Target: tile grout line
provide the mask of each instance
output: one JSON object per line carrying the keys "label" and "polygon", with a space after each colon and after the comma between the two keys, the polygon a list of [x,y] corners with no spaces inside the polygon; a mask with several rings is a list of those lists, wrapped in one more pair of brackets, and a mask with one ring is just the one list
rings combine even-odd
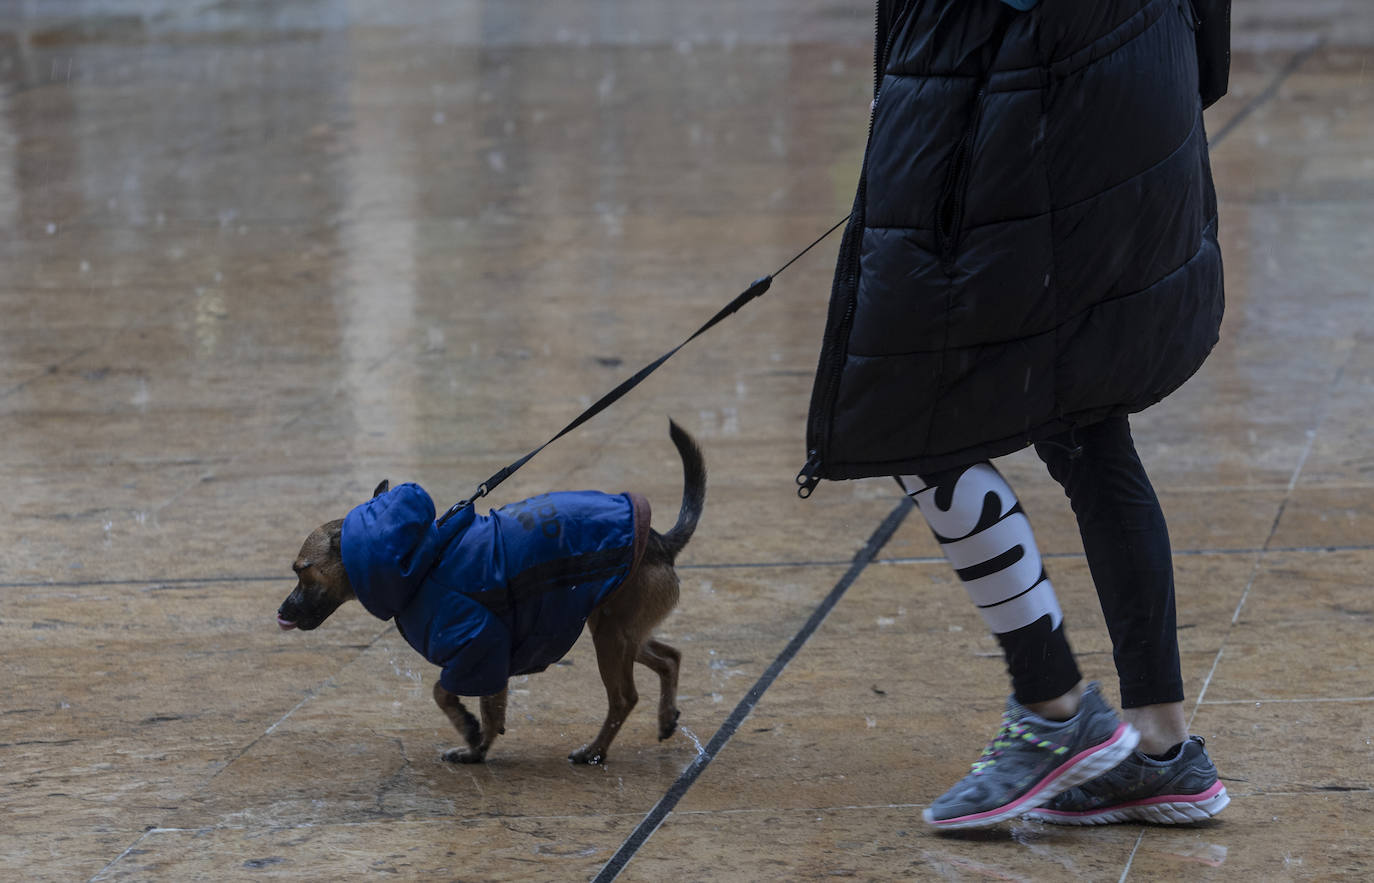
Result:
{"label": "tile grout line", "polygon": [[[1212,664],[1199,692],[1187,721],[1187,728],[1191,731],[1193,723],[1204,702],[1205,695],[1211,684],[1224,653],[1224,649],[1232,631],[1238,623],[1240,615],[1259,576],[1269,546],[1277,532],[1296,484],[1314,443],[1318,430],[1325,418],[1325,408],[1319,415],[1314,426],[1307,434],[1307,441],[1290,478],[1288,489],[1278,506],[1266,540],[1259,549],[1253,551],[1254,558],[1249,575]],[[1332,386],[1338,382],[1346,366],[1342,364],[1332,382]]]}
{"label": "tile grout line", "polygon": [[88,883],[94,883],[104,876],[107,872],[122,860],[126,856],[139,846],[146,838],[160,829],[156,827],[149,827],[142,832],[138,838],[113,859],[91,877]]}
{"label": "tile grout line", "polygon": [[[221,767],[196,787],[193,793],[200,794],[220,775],[250,751],[255,745],[270,735],[284,722],[308,702],[322,693],[336,679],[332,676],[323,681],[320,685],[309,690],[305,696],[275,722],[250,741]],[[160,825],[153,825],[145,828],[138,838],[91,878],[89,883],[93,883],[118,863],[152,833],[179,830],[203,830],[201,829],[181,829]],[[352,660],[343,664],[342,669],[353,663],[381,640],[391,628],[389,623],[387,628],[382,629]]]}
{"label": "tile grout line", "polygon": [[1358,351],[1358,346],[1352,346],[1350,353],[1337,369],[1327,388],[1327,393],[1313,426],[1307,433],[1307,439],[1290,478],[1284,498],[1280,501],[1267,538],[1261,547],[1255,551],[1255,558],[1252,569],[1212,665],[1195,702],[1187,723],[1189,730],[1202,706],[1208,689],[1222,657],[1228,639],[1235,626],[1259,575],[1266,555],[1280,550],[1269,547],[1277,534],[1281,521],[1313,448],[1320,429],[1329,415],[1332,395]]}
{"label": "tile grout line", "polygon": [[39,380],[56,372],[99,348],[95,346],[90,346],[79,350],[74,353],[51,364],[47,367],[7,388],[0,389],[0,401],[26,388]]}
{"label": "tile grout line", "polygon": [[[158,503],[143,510],[156,518],[159,513],[177,503],[203,485],[206,481],[242,459],[242,449],[226,456],[220,457],[195,458],[208,468],[173,492]],[[314,397],[307,405],[284,422],[277,425],[270,431],[270,437],[279,437],[302,419],[312,405],[333,399],[344,392],[342,381],[335,383],[330,389]],[[370,372],[374,372],[398,356],[406,348],[398,346],[376,359],[365,369]],[[1,400],[49,372],[45,372],[7,390],[0,390]],[[58,364],[65,365],[99,349],[99,347],[87,347]],[[239,581],[258,581],[262,578],[250,577]],[[16,587],[1,582],[0,587]],[[60,585],[55,582],[45,585]]]}
{"label": "tile grout line", "polygon": [[1193,723],[1204,702],[1205,696],[1223,656],[1225,642],[1223,638],[1222,646],[1219,647],[1209,671],[1204,680],[1187,721],[1186,728],[1190,733],[1193,727]]}
{"label": "tile grout line", "polygon": [[[193,493],[207,481],[242,459],[244,449],[240,449],[223,458],[207,458],[208,469],[163,500],[160,504],[147,510],[155,515]],[[309,413],[314,405],[332,400],[345,393],[344,382],[340,379],[327,390],[317,395],[284,422],[278,424],[264,434],[264,441],[270,439],[277,441]],[[401,354],[407,347],[402,346],[393,348],[367,365],[365,369],[368,373],[374,373]]]}
{"label": "tile grout line", "polygon": [[[1352,347],[1351,354],[1340,367],[1328,388],[1327,397],[1312,429],[1308,432],[1307,441],[1290,478],[1284,497],[1280,502],[1268,535],[1260,548],[1254,551],[1254,564],[1212,664],[1189,714],[1186,726],[1190,731],[1221,661],[1227,641],[1234,629],[1260,571],[1265,556],[1273,540],[1299,477],[1314,444],[1317,432],[1325,419],[1330,400],[1330,392],[1339,381],[1356,349]],[[1209,152],[1214,151],[1226,137],[1260,107],[1276,97],[1282,84],[1325,45],[1325,39],[1319,36],[1311,45],[1295,53],[1264,90],[1227,121],[1208,143]],[[1125,882],[1130,866],[1129,862],[1120,881]]]}
{"label": "tile grout line", "polygon": [[816,608],[808,619],[740,701],[704,749],[668,788],[664,795],[645,816],[593,879],[594,883],[608,883],[616,878],[673,810],[692,785],[752,712],[765,691],[771,686],[864,570],[876,557],[877,553],[891,538],[915,505],[909,498],[903,497],[872,534],[863,548],[856,553],[848,570]]}
{"label": "tile grout line", "polygon": [[1138,835],[1118,881],[1118,883],[1125,883],[1128,877],[1135,857],[1143,841],[1145,832],[1143,828]]}
{"label": "tile grout line", "polygon": [[1280,502],[1266,540],[1257,551],[1253,570],[1232,617],[1231,626],[1236,625],[1259,573],[1260,566],[1265,556],[1274,550],[1269,547],[1278,531],[1281,521],[1313,448],[1320,429],[1329,415],[1331,398],[1335,389],[1342,380],[1347,368],[1358,351],[1358,347],[1352,346],[1350,353],[1337,369],[1327,388],[1327,393],[1313,426],[1307,433],[1307,439],[1290,478],[1284,497]]}
{"label": "tile grout line", "polygon": [[[105,586],[145,586],[152,590],[170,590],[182,587],[194,587],[222,583],[290,582],[290,578],[276,575],[221,575],[198,577],[104,579],[57,581],[0,581],[0,589],[91,588]],[[1265,553],[1310,553],[1355,552],[1374,551],[1374,544],[1338,544],[1332,545],[1285,546],[1265,548],[1198,549],[1173,549],[1173,557],[1212,556],[1241,556]],[[680,571],[732,570],[831,567],[847,566],[850,562],[841,559],[825,560],[729,562],[707,563],[678,565]],[[885,566],[948,564],[944,556],[906,556],[887,558],[874,558],[871,564]],[[1084,559],[1082,552],[1041,553],[1044,559]]]}
{"label": "tile grout line", "polygon": [[1352,696],[1350,697],[1309,697],[1287,698],[1269,698],[1263,697],[1232,700],[1218,700],[1206,704],[1215,706],[1222,705],[1256,705],[1274,703],[1365,703],[1374,702],[1374,696]]}
{"label": "tile grout line", "polygon": [[1273,99],[1284,82],[1325,44],[1325,38],[1319,36],[1312,44],[1294,54],[1283,68],[1263,91],[1244,106],[1224,124],[1221,128],[1208,142],[1209,152],[1217,147],[1220,143],[1224,139],[1261,106]]}
{"label": "tile grout line", "polygon": [[[336,673],[308,691],[306,695],[280,718],[247,744],[196,789],[196,793],[201,793],[218,777],[262,740],[270,735],[284,722],[308,702],[317,697],[335,681]],[[349,661],[339,667],[340,672],[358,660],[377,644],[388,633],[395,627],[390,622]]]}
{"label": "tile grout line", "polygon": [[[273,830],[301,830],[374,827],[392,823],[393,818],[375,818],[356,821],[303,822],[272,824]],[[214,831],[244,831],[255,829],[255,825],[217,823],[210,825],[184,827],[176,826],[156,826],[147,828],[132,848],[148,836],[163,834],[197,834]],[[797,813],[872,811],[886,809],[914,809],[924,807],[924,803],[888,803],[884,804],[856,804],[792,807],[786,811]],[[547,815],[522,815],[518,818],[525,821],[576,821],[596,818],[641,816],[640,812],[616,812],[612,813],[578,813]],[[743,815],[776,812],[773,808],[754,807],[748,808],[679,811],[681,815]],[[453,826],[453,816],[443,816],[406,818],[406,824]],[[487,822],[500,825],[506,821],[501,817],[484,817],[468,820]]]}
{"label": "tile grout line", "polygon": [[[1197,697],[1186,726],[1190,731],[1223,656],[1227,638],[1235,626],[1260,570],[1265,553],[1275,551],[1270,546],[1302,471],[1314,445],[1318,430],[1325,419],[1330,397],[1329,391],[1325,405],[1308,437],[1271,526],[1269,534],[1261,548],[1253,552],[1255,559],[1251,574],[1235,610],[1230,624]],[[1269,85],[1257,96],[1226,122],[1209,142],[1209,150],[1213,150],[1257,109],[1275,97],[1283,83],[1324,45],[1324,39],[1318,38],[1313,44],[1295,54]],[[1143,841],[1145,831],[1138,836],[1118,882],[1125,883],[1129,877],[1134,859]],[[1333,389],[1342,376],[1354,352],[1352,347],[1352,354],[1338,370],[1328,390]]]}
{"label": "tile grout line", "polygon": [[[1276,534],[1303,468],[1315,442],[1317,431],[1326,416],[1323,412],[1318,417],[1315,427],[1307,432],[1307,439],[1288,484],[1284,498],[1280,501],[1267,538],[1262,546],[1253,552],[1254,560],[1250,573],[1218,650],[1189,716],[1187,726],[1191,731],[1193,722],[1202,706],[1208,689],[1223,656],[1227,638],[1238,623],[1240,615],[1247,602],[1255,582],[1260,574],[1262,565],[1270,543]],[[1338,382],[1344,371],[1344,363],[1338,370],[1332,384]]]}

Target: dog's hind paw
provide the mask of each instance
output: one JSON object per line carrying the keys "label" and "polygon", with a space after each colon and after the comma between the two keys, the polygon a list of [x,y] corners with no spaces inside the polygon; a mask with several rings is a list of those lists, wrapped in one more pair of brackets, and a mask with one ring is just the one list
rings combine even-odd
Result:
{"label": "dog's hind paw", "polygon": [[666,720],[661,719],[659,725],[658,738],[661,742],[671,737],[677,729],[677,722],[680,716],[680,710],[673,709],[671,718]]}
{"label": "dog's hind paw", "polygon": [[600,751],[595,751],[589,744],[569,754],[568,759],[575,764],[601,764],[604,759],[604,753]]}
{"label": "dog's hind paw", "polygon": [[462,747],[445,750],[440,757],[445,762],[451,763],[472,764],[484,763],[486,753],[469,747]]}

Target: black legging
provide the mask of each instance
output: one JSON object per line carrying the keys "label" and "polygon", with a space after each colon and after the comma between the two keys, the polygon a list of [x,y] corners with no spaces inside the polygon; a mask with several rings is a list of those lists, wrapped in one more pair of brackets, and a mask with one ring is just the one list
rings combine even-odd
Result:
{"label": "black legging", "polygon": [[[1086,557],[1113,644],[1123,708],[1183,700],[1177,639],[1172,562],[1167,527],[1156,496],[1134,448],[1127,417],[1121,416],[1067,432],[1035,445],[1037,453],[1066,492],[1077,519]],[[1023,703],[1040,702],[1064,694],[1081,678],[1054,605],[1054,614],[996,635],[1003,648],[1017,699]],[[949,506],[955,484],[970,470],[989,463],[920,477],[927,487],[913,496],[935,491],[925,505]],[[1009,567],[1035,549],[1029,535],[1019,555],[1007,555],[958,571],[965,583]],[[993,508],[991,496],[977,531],[1021,511],[1019,501],[1003,501],[1004,514]],[[1047,579],[1039,591],[1053,598]],[[935,531],[943,545],[961,537],[943,537]]]}

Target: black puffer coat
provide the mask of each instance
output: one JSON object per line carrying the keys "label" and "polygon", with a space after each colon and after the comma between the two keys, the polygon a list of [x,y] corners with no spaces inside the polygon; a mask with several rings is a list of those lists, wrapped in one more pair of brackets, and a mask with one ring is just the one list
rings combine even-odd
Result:
{"label": "black puffer coat", "polygon": [[808,426],[809,463],[798,480],[807,494],[817,479],[927,473],[1002,455],[1070,428],[1145,408],[1172,392],[1197,370],[1217,339],[1224,300],[1215,203],[1199,97],[1190,0],[1045,0],[1031,12],[1017,12],[997,0],[884,0],[879,7],[877,102],[854,212],[842,242]]}

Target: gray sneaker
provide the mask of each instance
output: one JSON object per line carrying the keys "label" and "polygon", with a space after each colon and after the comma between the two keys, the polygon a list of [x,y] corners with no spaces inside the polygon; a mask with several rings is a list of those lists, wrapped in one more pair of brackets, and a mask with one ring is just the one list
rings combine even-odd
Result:
{"label": "gray sneaker", "polygon": [[1029,813],[1030,817],[1055,824],[1088,825],[1118,822],[1146,822],[1166,825],[1191,823],[1213,817],[1228,805],[1230,799],[1206,750],[1202,737],[1191,736],[1174,758],[1165,761],[1155,760],[1136,750],[1118,766],[1095,779],[1060,794],[1047,804]]}
{"label": "gray sneaker", "polygon": [[1009,697],[1001,728],[967,775],[923,812],[924,821],[940,829],[986,827],[1027,813],[1064,791],[1108,771],[1119,764],[1138,745],[1139,733],[1106,705],[1095,682],[1086,686],[1077,715],[1061,723],[1040,718]]}

